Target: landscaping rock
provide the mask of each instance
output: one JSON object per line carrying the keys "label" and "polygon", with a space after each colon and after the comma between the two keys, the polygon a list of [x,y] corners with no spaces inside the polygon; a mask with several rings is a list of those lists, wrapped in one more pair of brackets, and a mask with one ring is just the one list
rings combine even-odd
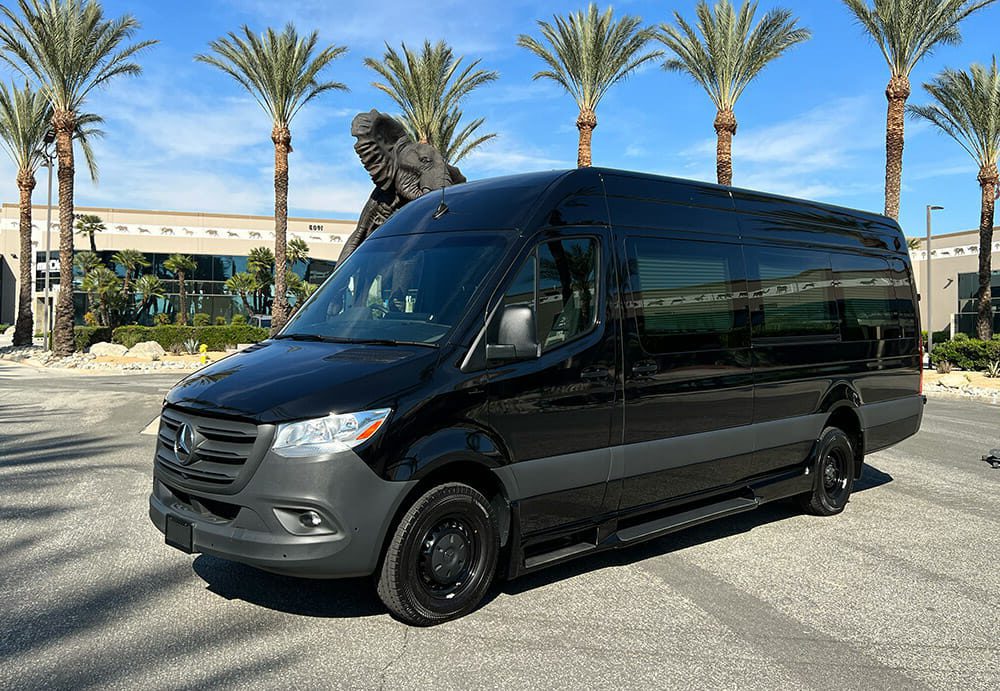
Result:
{"label": "landscaping rock", "polygon": [[145,358],[154,361],[159,360],[164,356],[166,352],[158,342],[154,341],[146,341],[138,343],[127,351],[124,355],[128,357]]}
{"label": "landscaping rock", "polygon": [[969,386],[969,382],[963,373],[950,373],[942,376],[938,381],[940,385],[946,388],[957,389],[964,388]]}
{"label": "landscaping rock", "polygon": [[128,350],[125,346],[118,344],[103,342],[99,342],[90,346],[89,352],[94,355],[99,357],[108,356],[117,357],[124,356]]}

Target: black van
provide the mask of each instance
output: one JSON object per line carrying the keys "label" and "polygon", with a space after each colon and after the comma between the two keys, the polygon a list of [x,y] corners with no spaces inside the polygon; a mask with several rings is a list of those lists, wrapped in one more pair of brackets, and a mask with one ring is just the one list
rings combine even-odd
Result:
{"label": "black van", "polygon": [[896,222],[882,216],[708,184],[597,168],[521,175],[465,184],[423,196],[396,214],[337,269],[278,335],[188,376],[168,393],[162,410],[149,515],[170,546],[247,563],[272,572],[318,578],[375,575],[379,596],[404,621],[425,626],[462,615],[476,607],[498,571],[509,578],[584,554],[627,545],[786,497],[797,497],[812,514],[829,515],[843,511],[866,454],[913,436],[922,422],[921,345],[912,270],[903,236]]}

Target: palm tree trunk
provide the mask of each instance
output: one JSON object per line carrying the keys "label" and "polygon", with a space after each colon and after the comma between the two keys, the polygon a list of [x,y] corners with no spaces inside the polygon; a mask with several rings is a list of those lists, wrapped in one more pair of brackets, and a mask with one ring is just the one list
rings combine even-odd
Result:
{"label": "palm tree trunk", "polygon": [[34,327],[31,302],[32,288],[34,281],[34,254],[31,243],[31,195],[36,182],[34,175],[27,171],[20,171],[17,177],[17,182],[20,193],[19,220],[20,245],[19,252],[19,280],[18,309],[13,338],[13,346],[32,345]]}
{"label": "palm tree trunk", "polygon": [[717,116],[714,122],[714,128],[717,134],[717,179],[719,185],[732,185],[732,139],[737,130],[737,123],[734,113],[731,109],[717,110]]}
{"label": "palm tree trunk", "polygon": [[597,125],[597,119],[596,114],[593,110],[581,108],[576,124],[579,131],[578,156],[578,167],[590,167],[592,164],[592,134]]}
{"label": "palm tree trunk", "polygon": [[240,293],[240,297],[249,318],[255,315],[255,313],[250,304],[247,298],[247,293]]}
{"label": "palm tree trunk", "polygon": [[74,156],[72,139],[76,123],[76,114],[72,111],[57,111],[52,118],[52,124],[56,134],[56,149],[58,160],[58,181],[60,234],[59,243],[60,283],[54,312],[53,351],[58,355],[64,356],[72,354],[75,350],[74,335],[73,276],[74,232],[73,226],[74,196]]}
{"label": "palm tree trunk", "polygon": [[994,219],[994,210],[998,180],[1000,176],[996,164],[981,167],[978,178],[981,188],[980,248],[979,255],[979,290],[977,298],[977,336],[983,340],[990,340],[993,335],[993,322],[991,289],[992,277],[991,259]]}
{"label": "palm tree trunk", "polygon": [[287,224],[288,166],[288,155],[291,150],[291,134],[287,127],[275,127],[272,132],[272,137],[275,147],[275,170],[274,174],[275,194],[275,267],[274,271],[275,293],[272,309],[272,318],[271,333],[275,333],[283,327],[288,318],[288,307],[286,277],[287,264],[286,260],[287,250]]}
{"label": "palm tree trunk", "polygon": [[179,288],[179,312],[177,320],[178,324],[183,326],[187,324],[187,310],[185,284],[185,273],[179,270],[177,273]]}
{"label": "palm tree trunk", "polygon": [[896,75],[891,78],[886,88],[885,94],[888,102],[886,129],[885,215],[897,220],[899,213],[903,149],[904,145],[904,129],[906,100],[910,94],[910,85],[907,75]]}
{"label": "palm tree trunk", "polygon": [[97,253],[95,235],[97,234],[93,231],[89,233],[89,239],[91,251],[96,254]]}

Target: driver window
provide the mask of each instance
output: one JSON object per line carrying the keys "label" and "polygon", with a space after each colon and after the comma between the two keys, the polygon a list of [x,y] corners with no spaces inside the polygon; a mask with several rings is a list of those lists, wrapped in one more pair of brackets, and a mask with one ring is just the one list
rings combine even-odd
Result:
{"label": "driver window", "polygon": [[525,261],[503,298],[503,305],[528,305],[532,307],[536,318],[537,342],[541,343],[543,353],[586,333],[594,325],[597,303],[597,276],[598,258],[597,241],[592,238],[574,238],[549,241],[539,245]]}

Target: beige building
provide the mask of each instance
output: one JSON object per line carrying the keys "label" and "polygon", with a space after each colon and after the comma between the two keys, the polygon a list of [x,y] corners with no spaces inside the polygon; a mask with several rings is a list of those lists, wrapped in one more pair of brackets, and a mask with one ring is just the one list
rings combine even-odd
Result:
{"label": "beige building", "polygon": [[[931,236],[930,265],[931,283],[928,289],[927,275],[928,257],[924,239],[920,239],[920,246],[910,250],[918,291],[921,295],[920,308],[922,329],[929,330],[927,311],[930,305],[932,325],[934,332],[945,331],[951,333],[959,331],[974,335],[976,311],[975,299],[978,289],[979,233],[978,229]],[[1000,333],[997,315],[1000,314],[1000,227],[996,227],[992,245],[993,293],[995,332]]]}
{"label": "beige building", "polygon": [[[171,288],[176,291],[172,275],[159,268],[164,258],[174,253],[190,254],[199,264],[199,270],[190,278],[187,291],[194,300],[193,310],[228,318],[240,309],[238,299],[228,295],[222,286],[229,275],[245,269],[245,259],[252,248],[264,246],[274,249],[274,217],[246,215],[85,207],[76,207],[76,214],[95,214],[103,220],[106,230],[95,235],[96,251],[109,254],[122,249],[134,249],[146,254],[152,265],[147,271],[159,275],[166,283],[168,298],[159,307],[169,312]],[[33,304],[37,324],[42,312],[45,259],[47,206],[34,206],[32,210],[32,257],[24,258],[19,255],[19,212],[17,204],[4,203],[0,212],[0,323],[14,324],[20,262],[26,259],[34,264],[36,277]],[[332,268],[346,239],[354,229],[356,220],[293,217],[288,219],[288,239],[299,238],[308,244],[311,263],[294,268],[309,280],[322,280]],[[60,282],[58,256],[59,238],[58,207],[52,208],[50,275],[53,284],[50,301],[52,305]],[[89,237],[77,233],[73,243],[77,250],[90,249]]]}

